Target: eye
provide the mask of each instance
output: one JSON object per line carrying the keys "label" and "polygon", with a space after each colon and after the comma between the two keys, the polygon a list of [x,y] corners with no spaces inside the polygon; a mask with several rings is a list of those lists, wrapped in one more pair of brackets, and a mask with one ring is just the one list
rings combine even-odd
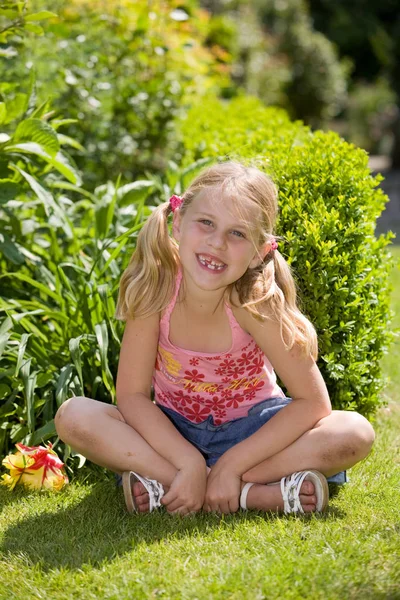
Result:
{"label": "eye", "polygon": [[208,225],[212,223],[210,220],[206,219],[200,219],[199,222],[203,224]]}
{"label": "eye", "polygon": [[245,239],[245,235],[241,232],[237,230],[233,230],[233,232],[231,232],[237,236],[237,237],[241,237]]}

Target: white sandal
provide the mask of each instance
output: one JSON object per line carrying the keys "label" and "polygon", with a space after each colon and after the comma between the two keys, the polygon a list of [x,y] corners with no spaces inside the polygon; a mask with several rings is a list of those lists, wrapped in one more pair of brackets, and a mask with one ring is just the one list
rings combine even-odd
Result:
{"label": "white sandal", "polygon": [[[280,486],[284,503],[284,514],[295,513],[304,513],[299,497],[301,485],[306,480],[310,481],[314,484],[316,500],[317,499],[315,512],[322,512],[327,506],[329,499],[329,490],[327,480],[323,474],[316,470],[304,470],[306,471],[296,472],[289,476],[281,478]],[[240,505],[242,509],[247,510],[247,496],[249,490],[254,483],[246,483],[242,490],[240,498]]]}
{"label": "white sandal", "polygon": [[143,477],[132,471],[125,471],[122,475],[122,482],[126,506],[129,513],[134,513],[139,511],[135,503],[132,487],[135,481],[140,481],[143,485],[149,494],[149,512],[152,512],[155,508],[159,508],[161,505],[161,500],[164,495],[164,489],[161,483],[155,480],[153,480]]}

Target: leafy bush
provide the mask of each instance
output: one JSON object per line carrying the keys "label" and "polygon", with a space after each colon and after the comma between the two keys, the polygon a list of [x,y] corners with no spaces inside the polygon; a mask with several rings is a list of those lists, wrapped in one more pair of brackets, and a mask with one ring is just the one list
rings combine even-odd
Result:
{"label": "leafy bush", "polygon": [[393,264],[392,256],[385,249],[394,235],[390,232],[377,238],[374,234],[375,224],[388,199],[377,186],[382,178],[370,176],[367,153],[347,143],[334,133],[312,132],[300,123],[291,123],[283,111],[263,107],[257,98],[239,98],[226,105],[212,97],[193,108],[180,124],[180,135],[186,149],[183,166],[206,156],[252,160],[273,177],[279,187],[280,216],[276,233],[285,239],[279,249],[293,268],[299,285],[302,310],[315,325],[319,338],[319,365],[335,408],[356,410],[371,417],[383,400],[380,393],[385,383],[381,373],[380,361],[394,335],[388,329],[391,314],[389,303],[389,274]]}
{"label": "leafy bush", "polygon": [[[83,173],[85,188],[94,189],[101,181],[116,180],[120,173],[124,182],[133,180],[149,170],[163,173],[167,167],[164,157],[165,150],[174,152],[176,148],[173,120],[195,96],[200,96],[208,90],[218,91],[222,87],[229,86],[230,56],[228,51],[219,47],[214,40],[210,14],[199,9],[197,1],[189,0],[183,4],[170,0],[156,4],[153,11],[146,0],[126,0],[116,3],[94,2],[90,0],[55,0],[50,7],[59,15],[47,21],[45,37],[37,38],[25,37],[25,51],[7,63],[7,70],[0,71],[0,77],[13,84],[15,93],[27,91],[20,87],[32,68],[36,72],[38,100],[43,101],[51,97],[52,106],[60,117],[67,116],[76,120],[65,127],[65,134],[80,143],[70,148],[71,155]],[[48,0],[34,0],[32,4],[38,11],[49,5]]]}
{"label": "leafy bush", "polygon": [[[10,451],[14,443],[37,444],[56,436],[53,417],[58,407],[71,395],[86,395],[107,402],[115,402],[115,379],[123,324],[113,319],[119,281],[134,249],[136,237],[156,198],[162,201],[174,191],[170,186],[186,186],[187,180],[204,162],[190,167],[185,175],[173,167],[164,183],[156,176],[150,180],[141,180],[121,186],[108,183],[98,187],[91,193],[79,187],[80,175],[60,146],[64,138],[57,130],[63,122],[49,119],[46,105],[33,110],[30,117],[19,122],[9,124],[10,135],[0,133],[0,163],[1,167],[0,194],[0,455]],[[67,445],[63,461],[69,458],[71,449]],[[85,458],[78,456],[81,465]]]}

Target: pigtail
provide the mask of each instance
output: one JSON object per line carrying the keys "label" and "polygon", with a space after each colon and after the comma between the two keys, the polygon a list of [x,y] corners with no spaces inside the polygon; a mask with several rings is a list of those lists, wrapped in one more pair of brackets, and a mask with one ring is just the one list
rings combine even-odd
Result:
{"label": "pigtail", "polygon": [[284,258],[278,251],[274,249],[259,266],[246,272],[236,286],[241,306],[246,309],[258,320],[272,319],[280,324],[282,339],[289,350],[296,344],[301,347],[303,354],[311,355],[316,361],[318,356],[318,343],[316,330],[310,321],[302,314],[297,305],[297,290],[290,266]]}
{"label": "pigtail", "polygon": [[178,245],[169,235],[167,218],[171,211],[169,203],[163,203],[155,209],[144,225],[138,236],[136,248],[121,278],[115,318],[121,320],[125,320],[129,318],[145,318],[157,312],[161,312],[168,304],[174,291],[179,259]]}

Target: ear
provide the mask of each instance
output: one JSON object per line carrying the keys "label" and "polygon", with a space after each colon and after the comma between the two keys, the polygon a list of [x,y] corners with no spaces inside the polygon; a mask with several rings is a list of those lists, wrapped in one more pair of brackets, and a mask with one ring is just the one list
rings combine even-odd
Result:
{"label": "ear", "polygon": [[254,268],[260,265],[261,263],[264,259],[266,255],[270,252],[271,248],[271,242],[265,242],[258,250],[255,254],[249,265],[249,268]]}
{"label": "ear", "polygon": [[180,239],[181,220],[181,217],[179,209],[176,209],[173,213],[173,219],[172,230],[173,236],[178,243]]}

